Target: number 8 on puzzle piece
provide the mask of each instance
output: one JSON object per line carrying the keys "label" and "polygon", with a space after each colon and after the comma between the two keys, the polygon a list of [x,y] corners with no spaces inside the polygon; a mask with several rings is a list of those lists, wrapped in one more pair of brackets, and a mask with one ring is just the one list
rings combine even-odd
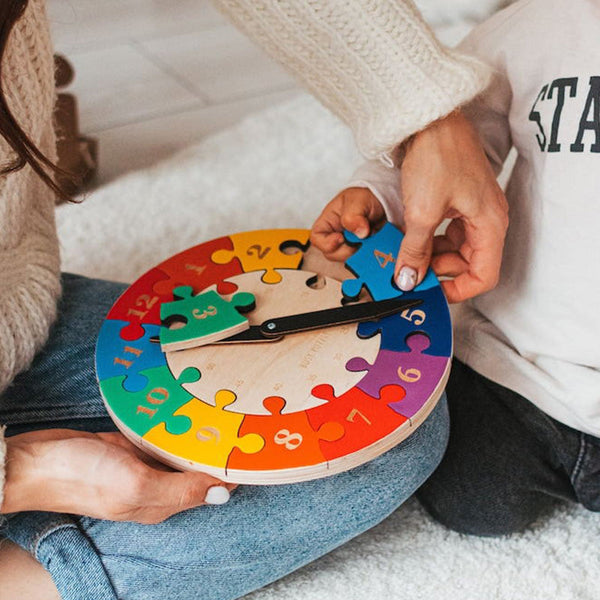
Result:
{"label": "number 8 on puzzle piece", "polygon": [[[388,221],[384,227],[369,237],[362,239],[345,229],[344,236],[347,242],[351,245],[360,247],[345,263],[347,268],[355,275],[357,279],[346,279],[342,285],[342,291],[345,297],[351,299],[357,299],[363,286],[366,287],[374,300],[382,300],[396,297],[402,294],[393,282],[393,278],[396,258],[403,238],[403,233]],[[425,278],[415,289],[424,290],[439,285],[433,271],[429,269]]]}
{"label": "number 8 on puzzle piece", "polygon": [[240,292],[233,295],[230,301],[223,299],[214,289],[194,296],[191,285],[174,288],[173,293],[175,298],[173,302],[163,303],[160,312],[162,324],[160,335],[160,341],[163,351],[167,352],[185,349],[203,345],[234,335],[249,328],[249,322],[241,313],[253,310],[255,306],[255,298],[253,294],[245,292]]}

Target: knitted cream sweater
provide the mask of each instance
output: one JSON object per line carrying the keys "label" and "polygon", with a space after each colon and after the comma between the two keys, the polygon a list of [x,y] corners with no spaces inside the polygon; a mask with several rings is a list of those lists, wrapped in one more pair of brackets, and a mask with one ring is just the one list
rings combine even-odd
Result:
{"label": "knitted cream sweater", "polygon": [[[0,177],[0,395],[16,374],[26,368],[47,338],[49,328],[55,317],[57,299],[60,293],[59,251],[54,220],[54,195],[33,172],[30,167]],[[24,16],[18,21],[11,35],[2,67],[2,80],[9,105],[15,117],[37,146],[51,159],[55,159],[55,139],[52,121],[52,115],[55,97],[53,55],[44,7],[42,0],[30,0]],[[0,164],[5,165],[14,158],[6,142],[0,137]],[[0,505],[2,498],[5,446],[0,432]]]}
{"label": "knitted cream sweater", "polygon": [[[244,31],[299,77],[320,100],[352,128],[361,151],[369,158],[387,154],[403,139],[471,98],[481,90],[487,79],[486,69],[476,61],[443,48],[437,43],[410,0],[215,0],[216,4]],[[59,255],[53,215],[53,196],[28,167],[0,178],[0,395],[19,371],[26,368],[45,340],[56,312],[56,302],[59,295]],[[26,12],[13,31],[3,66],[3,81],[14,115],[43,152],[53,159],[55,142],[52,124],[52,111],[54,99],[52,50],[42,0],[30,0]],[[5,447],[0,430],[0,506],[2,499]],[[0,160],[10,155],[7,145],[0,141]]]}
{"label": "knitted cream sweater", "polygon": [[318,99],[352,129],[360,152],[368,158],[388,157],[399,142],[468,101],[484,88],[488,79],[488,69],[481,62],[440,45],[424,22],[411,0],[213,0],[214,4],[242,30],[280,62],[308,88]]}

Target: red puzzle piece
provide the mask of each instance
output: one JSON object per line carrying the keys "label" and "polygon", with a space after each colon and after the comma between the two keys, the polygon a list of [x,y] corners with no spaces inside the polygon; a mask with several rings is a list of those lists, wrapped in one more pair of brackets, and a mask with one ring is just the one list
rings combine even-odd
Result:
{"label": "red puzzle piece", "polygon": [[165,273],[155,268],[144,274],[120,296],[105,318],[129,322],[127,326],[122,329],[120,335],[122,339],[132,341],[140,338],[146,333],[141,324],[161,325],[160,312],[160,306],[162,302],[174,300],[172,293],[164,294],[158,294],[153,290],[156,283],[166,278]]}
{"label": "red puzzle piece", "polygon": [[355,386],[337,398],[333,388],[330,384],[323,384],[315,387],[312,391],[313,396],[329,401],[327,403],[313,408],[307,411],[309,421],[314,428],[319,428],[324,422],[335,421],[343,424],[346,434],[341,438],[334,441],[321,441],[321,449],[326,459],[330,460],[347,455],[367,447],[394,431],[408,419],[389,408],[386,404],[400,401],[405,395],[405,390],[399,385],[387,385],[380,389],[380,399],[374,398]]}
{"label": "red puzzle piece", "polygon": [[160,294],[170,294],[173,289],[180,286],[191,286],[195,295],[213,284],[217,284],[217,292],[222,295],[232,294],[237,291],[237,286],[233,283],[224,280],[235,275],[243,273],[242,265],[238,259],[234,259],[230,262],[222,265],[214,263],[211,259],[212,254],[219,250],[233,250],[233,243],[229,237],[222,237],[186,250],[160,263],[157,267],[166,274],[167,278],[156,283],[154,291]]}
{"label": "red puzzle piece", "polygon": [[238,435],[257,433],[265,440],[265,446],[261,451],[253,455],[245,454],[237,449],[232,450],[227,466],[228,469],[258,470],[272,470],[300,467],[324,463],[325,459],[320,448],[320,440],[335,440],[344,436],[344,428],[339,423],[325,422],[313,429],[308,419],[306,411],[281,414],[286,402],[282,397],[273,396],[265,399],[262,404],[272,415],[246,415]]}

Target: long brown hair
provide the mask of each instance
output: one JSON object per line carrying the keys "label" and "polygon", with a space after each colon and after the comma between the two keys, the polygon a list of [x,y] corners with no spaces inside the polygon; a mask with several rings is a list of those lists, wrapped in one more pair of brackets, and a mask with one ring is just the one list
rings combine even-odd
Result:
{"label": "long brown hair", "polygon": [[53,174],[69,175],[60,169],[40,151],[15,119],[7,103],[4,88],[4,81],[2,68],[4,55],[6,50],[11,32],[15,24],[23,14],[28,4],[28,0],[0,0],[0,134],[17,156],[11,164],[0,166],[0,176],[22,169],[25,165],[30,165],[34,172],[62,199],[68,199],[68,196],[55,181]]}

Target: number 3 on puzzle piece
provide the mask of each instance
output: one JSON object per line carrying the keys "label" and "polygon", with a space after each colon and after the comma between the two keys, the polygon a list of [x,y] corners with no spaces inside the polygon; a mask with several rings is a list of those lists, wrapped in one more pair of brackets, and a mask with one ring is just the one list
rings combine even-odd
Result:
{"label": "number 3 on puzzle piece", "polygon": [[241,313],[249,312],[255,308],[255,298],[253,294],[245,292],[240,292],[233,295],[230,301],[225,300],[216,292],[212,290],[193,296],[192,286],[181,286],[172,291],[176,300],[161,305],[161,317],[162,325],[160,333],[160,341],[163,352],[176,351],[210,343],[248,329],[250,323]]}

